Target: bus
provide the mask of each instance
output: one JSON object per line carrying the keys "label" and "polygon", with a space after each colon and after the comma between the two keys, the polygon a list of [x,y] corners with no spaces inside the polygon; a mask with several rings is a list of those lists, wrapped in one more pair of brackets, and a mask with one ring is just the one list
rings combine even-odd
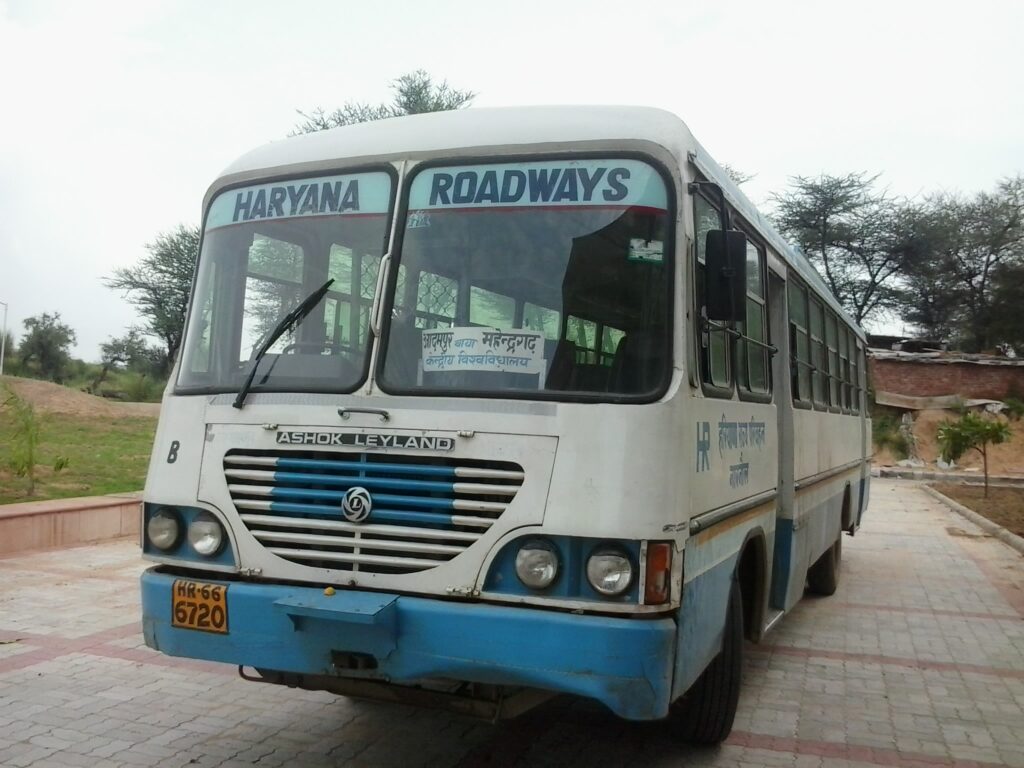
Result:
{"label": "bus", "polygon": [[736,711],[745,643],[757,643],[807,590],[828,596],[838,587],[842,533],[855,533],[868,500],[869,428],[865,396],[865,338],[804,257],[788,246],[674,114],[650,108],[540,107],[454,111],[390,119],[276,141],[240,157],[211,185],[204,201],[201,245],[182,350],[164,395],[143,501],[142,548],[152,565],[140,579],[146,645],[169,655],[234,664],[246,680],[444,709],[494,720],[514,716],[558,693],[591,698],[628,720],[665,720],[674,736],[709,745],[727,737]]}

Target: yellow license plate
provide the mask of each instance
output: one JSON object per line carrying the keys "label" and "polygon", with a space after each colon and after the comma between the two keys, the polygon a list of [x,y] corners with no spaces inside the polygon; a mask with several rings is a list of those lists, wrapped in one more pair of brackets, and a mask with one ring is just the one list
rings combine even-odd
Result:
{"label": "yellow license plate", "polygon": [[172,591],[172,626],[176,627],[224,634],[228,634],[227,595],[228,586],[179,579],[174,581]]}

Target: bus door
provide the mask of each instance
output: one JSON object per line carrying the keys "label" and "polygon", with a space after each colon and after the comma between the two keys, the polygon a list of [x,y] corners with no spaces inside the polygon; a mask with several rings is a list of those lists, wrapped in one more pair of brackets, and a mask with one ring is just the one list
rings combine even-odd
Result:
{"label": "bus door", "polygon": [[769,269],[769,298],[771,338],[775,340],[778,351],[772,358],[772,370],[778,424],[778,470],[775,537],[773,551],[772,580],[769,600],[770,608],[780,612],[784,611],[795,602],[791,582],[796,546],[794,524],[795,510],[793,392],[791,365],[791,337],[787,303],[787,284],[782,276]]}

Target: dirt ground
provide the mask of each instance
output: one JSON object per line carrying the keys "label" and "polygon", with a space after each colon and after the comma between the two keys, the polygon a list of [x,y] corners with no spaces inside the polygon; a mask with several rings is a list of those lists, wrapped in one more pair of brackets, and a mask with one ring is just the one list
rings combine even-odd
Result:
{"label": "dirt ground", "polygon": [[[9,376],[5,376],[0,379],[0,384],[5,384],[21,397],[33,405],[37,412],[47,414],[61,414],[75,416],[108,417],[113,418],[137,416],[155,416],[159,414],[160,403],[128,403],[109,400],[49,382]],[[0,389],[0,404],[3,399],[3,393]]]}
{"label": "dirt ground", "polygon": [[[932,469],[936,469],[936,459],[940,456],[936,436],[938,426],[944,421],[956,421],[959,417],[956,412],[948,410],[929,409],[912,412],[914,419],[912,431],[916,447],[916,457],[923,461]],[[1012,435],[1008,442],[989,447],[989,476],[1024,476],[1024,420],[1009,422]],[[956,462],[956,469],[963,471],[975,471],[981,479],[982,460],[980,453],[971,450]],[[898,460],[886,449],[875,453],[874,464],[882,466],[895,466]]]}
{"label": "dirt ground", "polygon": [[935,489],[1005,528],[1019,536],[1024,536],[1024,488],[989,487],[989,497],[984,499],[984,487],[947,484],[935,485]]}

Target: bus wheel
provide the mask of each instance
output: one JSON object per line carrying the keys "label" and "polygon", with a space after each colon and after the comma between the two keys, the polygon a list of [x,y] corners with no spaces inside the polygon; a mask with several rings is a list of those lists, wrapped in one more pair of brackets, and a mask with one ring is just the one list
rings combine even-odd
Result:
{"label": "bus wheel", "polygon": [[830,596],[834,594],[839,582],[842,542],[842,533],[841,531],[835,542],[808,570],[808,586],[811,592],[823,596]]}
{"label": "bus wheel", "polygon": [[743,612],[741,591],[738,583],[734,578],[731,588],[721,651],[711,662],[687,693],[673,704],[668,717],[674,726],[674,736],[682,741],[699,745],[715,745],[724,740],[731,731],[738,705],[741,677],[743,633]]}

